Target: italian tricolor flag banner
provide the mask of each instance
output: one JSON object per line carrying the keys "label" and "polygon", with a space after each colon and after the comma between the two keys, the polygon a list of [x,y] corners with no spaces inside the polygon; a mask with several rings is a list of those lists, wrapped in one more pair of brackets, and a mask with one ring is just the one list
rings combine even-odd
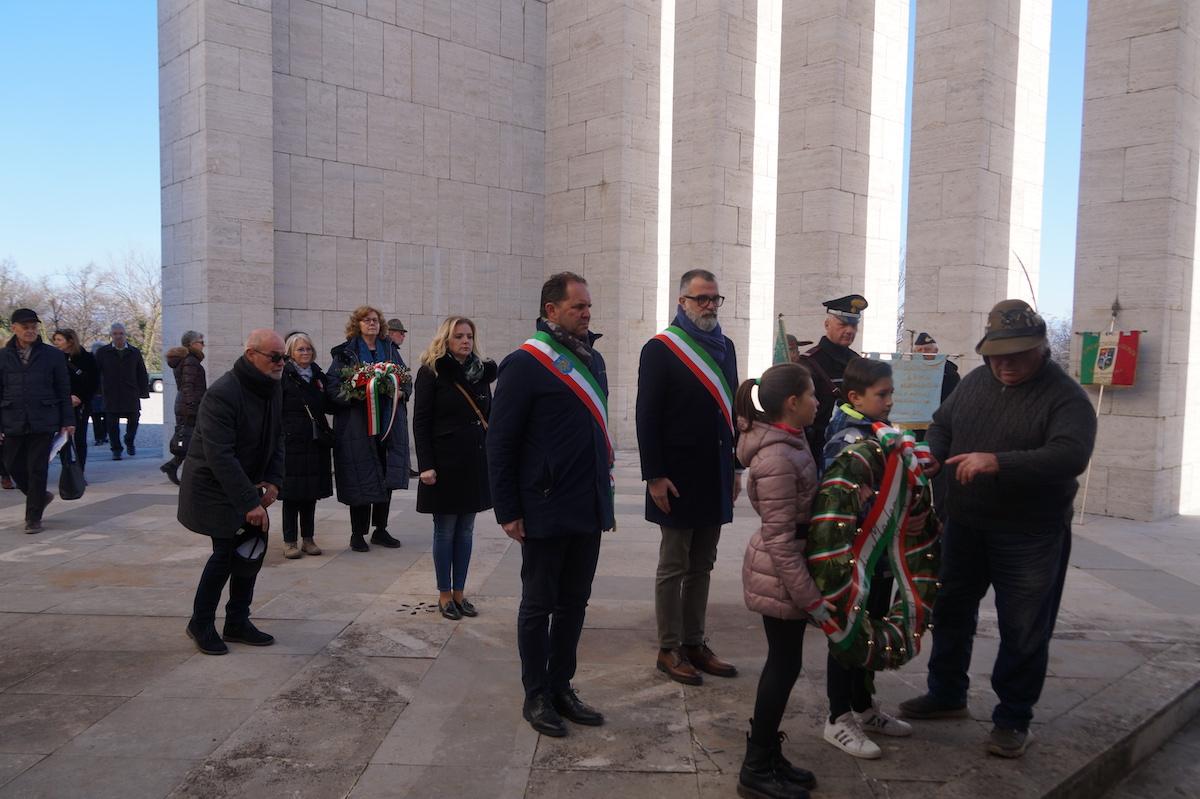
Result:
{"label": "italian tricolor flag banner", "polygon": [[1080,383],[1084,385],[1123,386],[1134,386],[1140,331],[1126,332],[1084,332],[1079,375]]}

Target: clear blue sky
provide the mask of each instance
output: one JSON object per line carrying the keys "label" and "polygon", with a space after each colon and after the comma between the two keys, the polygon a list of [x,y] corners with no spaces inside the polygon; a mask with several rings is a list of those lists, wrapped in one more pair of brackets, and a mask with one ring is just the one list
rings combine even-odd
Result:
{"label": "clear blue sky", "polygon": [[[4,121],[0,129],[0,258],[11,257],[25,274],[53,274],[107,258],[131,248],[157,254],[160,242],[156,0],[74,0],[0,0],[0,103]],[[1075,243],[1086,4],[1073,0],[1054,0],[1051,54],[1040,300],[1042,311],[1057,315],[1070,314]]]}

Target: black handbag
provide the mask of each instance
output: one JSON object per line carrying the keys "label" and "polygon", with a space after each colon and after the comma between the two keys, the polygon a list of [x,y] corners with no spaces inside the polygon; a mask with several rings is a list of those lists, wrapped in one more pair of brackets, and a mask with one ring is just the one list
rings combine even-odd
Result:
{"label": "black handbag", "polygon": [[83,496],[86,486],[83,467],[79,463],[76,457],[73,442],[69,439],[60,451],[61,472],[59,482],[59,495],[64,500],[77,500]]}
{"label": "black handbag", "polygon": [[169,452],[173,455],[181,458],[185,456],[189,447],[193,432],[193,427],[188,425],[177,424],[170,440],[169,445]]}
{"label": "black handbag", "polygon": [[316,442],[323,447],[332,448],[334,443],[334,433],[329,427],[327,422],[322,414],[319,421],[313,414],[307,403],[302,403],[310,419],[312,427],[312,440]]}

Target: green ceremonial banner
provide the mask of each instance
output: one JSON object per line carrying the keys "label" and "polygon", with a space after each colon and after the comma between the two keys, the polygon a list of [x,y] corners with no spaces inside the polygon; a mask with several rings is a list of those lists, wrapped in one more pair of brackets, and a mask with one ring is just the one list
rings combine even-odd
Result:
{"label": "green ceremonial banner", "polygon": [[786,363],[790,361],[787,344],[787,338],[784,324],[783,315],[779,314],[777,321],[777,330],[774,343],[773,364]]}

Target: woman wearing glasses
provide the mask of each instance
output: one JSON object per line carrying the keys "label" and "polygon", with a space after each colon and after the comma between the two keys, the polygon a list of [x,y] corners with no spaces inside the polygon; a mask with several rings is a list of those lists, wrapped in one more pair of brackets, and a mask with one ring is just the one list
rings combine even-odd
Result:
{"label": "woman wearing glasses", "polygon": [[371,543],[390,548],[399,547],[402,543],[387,532],[392,490],[408,488],[410,461],[406,404],[411,383],[401,382],[399,398],[382,397],[379,412],[382,424],[373,436],[369,430],[367,399],[346,398],[342,388],[344,377],[361,364],[390,362],[402,367],[398,351],[382,332],[383,314],[376,308],[365,305],[353,310],[345,329],[346,341],[332,349],[326,392],[334,407],[334,457],[335,485],[338,500],[350,507],[352,549],[361,553],[369,550],[365,532],[374,524]]}
{"label": "woman wearing glasses", "polygon": [[282,399],[283,427],[285,440],[284,481],[280,495],[282,501],[284,556],[289,559],[296,559],[306,555],[321,555],[322,551],[315,542],[315,508],[317,501],[333,494],[330,456],[333,434],[326,416],[331,407],[326,391],[329,379],[315,361],[315,348],[311,338],[305,332],[293,332],[286,338],[285,349],[289,361],[285,367],[282,382]]}
{"label": "woman wearing glasses", "polygon": [[451,317],[444,320],[422,357],[415,383],[413,431],[420,474],[416,511],[433,514],[433,556],[441,615],[452,620],[477,616],[477,610],[463,595],[472,548],[475,514],[492,507],[485,446],[487,422],[491,404],[491,384],[497,377],[496,363],[481,358],[477,349],[475,323],[464,317]]}

